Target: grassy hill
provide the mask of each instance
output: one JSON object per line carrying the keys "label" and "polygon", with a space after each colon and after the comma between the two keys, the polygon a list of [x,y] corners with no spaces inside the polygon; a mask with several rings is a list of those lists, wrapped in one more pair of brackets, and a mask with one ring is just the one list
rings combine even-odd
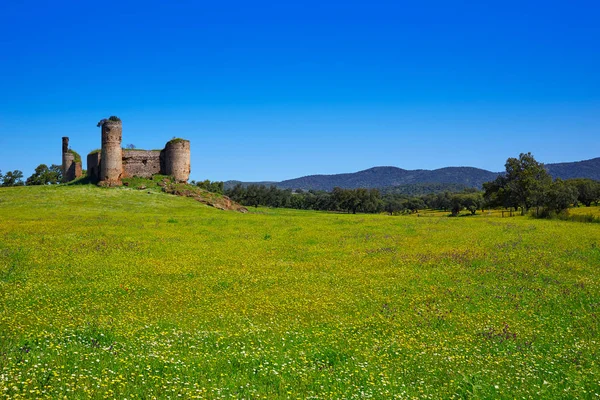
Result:
{"label": "grassy hill", "polygon": [[600,232],[596,224],[497,217],[431,218],[333,214],[304,211],[259,209],[245,214],[208,207],[190,198],[123,188],[106,189],[84,185],[76,186],[0,188],[0,398],[197,398],[427,398],[592,398],[600,393],[600,352],[598,312],[600,301]]}

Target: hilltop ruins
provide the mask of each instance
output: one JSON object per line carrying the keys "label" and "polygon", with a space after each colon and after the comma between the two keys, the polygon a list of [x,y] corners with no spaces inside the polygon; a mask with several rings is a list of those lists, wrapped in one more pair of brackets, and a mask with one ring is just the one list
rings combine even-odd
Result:
{"label": "hilltop ruins", "polygon": [[[178,182],[187,182],[191,170],[190,165],[190,141],[183,139],[173,139],[167,142],[163,150],[122,149],[122,121],[116,117],[111,117],[97,123],[101,130],[101,149],[92,152],[87,155],[87,176],[93,181],[106,186],[121,185],[121,178],[136,177],[149,178],[156,174],[170,175]],[[62,137],[62,159],[63,181],[69,182],[82,176],[81,157],[74,151],[69,148],[69,137]]]}

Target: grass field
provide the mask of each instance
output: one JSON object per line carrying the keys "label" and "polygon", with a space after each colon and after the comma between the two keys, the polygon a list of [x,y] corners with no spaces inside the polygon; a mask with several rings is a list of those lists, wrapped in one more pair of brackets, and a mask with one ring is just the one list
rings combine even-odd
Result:
{"label": "grass field", "polygon": [[569,209],[569,215],[590,216],[598,218],[600,218],[600,207],[596,206],[587,207],[581,206],[582,207],[578,207]]}
{"label": "grass field", "polygon": [[190,199],[127,189],[103,189],[84,185],[0,189],[0,398],[394,398],[598,398],[600,394],[600,225],[519,217],[424,218],[336,214],[259,208],[247,214],[215,210]]}

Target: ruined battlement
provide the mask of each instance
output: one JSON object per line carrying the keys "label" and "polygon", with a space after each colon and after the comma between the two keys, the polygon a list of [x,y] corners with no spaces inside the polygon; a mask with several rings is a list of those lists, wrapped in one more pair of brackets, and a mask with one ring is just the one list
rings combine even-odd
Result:
{"label": "ruined battlement", "polygon": [[[122,178],[135,177],[149,178],[156,174],[170,175],[178,182],[187,182],[191,170],[190,163],[190,141],[183,139],[173,139],[166,143],[165,148],[161,150],[122,149],[122,121],[116,117],[111,117],[100,121],[98,125],[101,129],[101,149],[90,152],[87,156],[87,174],[90,179],[109,186],[120,185]],[[81,176],[81,164],[79,160],[79,175],[75,177],[77,168],[73,167],[74,163],[68,144],[69,138],[63,138],[63,174],[69,181]],[[64,173],[72,167],[75,175]]]}

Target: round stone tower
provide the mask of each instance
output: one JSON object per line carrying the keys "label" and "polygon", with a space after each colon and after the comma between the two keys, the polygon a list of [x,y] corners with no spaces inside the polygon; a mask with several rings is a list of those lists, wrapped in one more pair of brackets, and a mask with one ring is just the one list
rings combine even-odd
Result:
{"label": "round stone tower", "polygon": [[74,154],[69,152],[69,137],[62,137],[62,182],[69,182],[68,176],[74,162]]}
{"label": "round stone tower", "polygon": [[177,182],[187,182],[191,171],[190,160],[190,143],[188,140],[180,139],[173,139],[166,144],[164,151],[164,163],[165,169],[164,173],[167,175],[171,175]]}
{"label": "round stone tower", "polygon": [[121,145],[122,139],[122,122],[108,119],[101,124],[102,134],[101,158],[100,165],[100,181],[103,181],[109,184],[119,184],[123,170],[122,165],[122,149]]}

